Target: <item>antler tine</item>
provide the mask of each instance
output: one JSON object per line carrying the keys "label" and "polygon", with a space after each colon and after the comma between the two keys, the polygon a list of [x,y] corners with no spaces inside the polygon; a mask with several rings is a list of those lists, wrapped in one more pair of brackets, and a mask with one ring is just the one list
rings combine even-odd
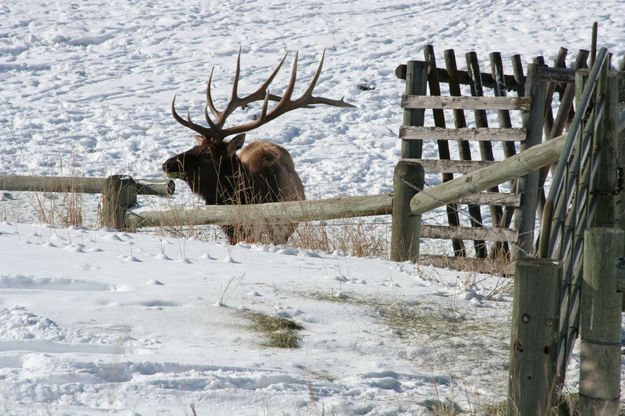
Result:
{"label": "antler tine", "polygon": [[[220,114],[220,113],[216,108],[212,99],[211,88],[213,74],[214,70],[214,66],[212,66],[210,74],[209,79],[207,83],[206,92],[207,101],[207,105],[214,117],[218,118]],[[207,121],[208,123],[208,119],[207,117]]]}
{"label": "antler tine", "polygon": [[176,121],[184,126],[189,128],[203,136],[209,138],[214,136],[213,130],[200,125],[194,123],[191,119],[189,113],[186,120],[180,116],[177,112],[175,108],[175,102],[176,98],[175,94],[172,103],[171,108],[173,117]]}
{"label": "antler tine", "polygon": [[296,51],[292,67],[292,70],[290,79],[286,89],[281,99],[276,107],[272,113],[279,109],[279,108],[287,103],[291,103],[290,99],[294,90],[297,74],[298,55],[298,51]]}
{"label": "antler tine", "polygon": [[206,120],[211,126],[211,127],[216,126],[219,128],[223,127],[226,119],[236,108],[239,100],[238,95],[238,85],[240,77],[240,68],[241,48],[240,48],[237,56],[235,73],[230,100],[225,109],[222,111],[217,110],[212,99],[211,88],[214,66],[212,67],[206,89],[207,105],[216,120],[214,123],[210,118],[208,112],[204,111]]}
{"label": "antler tine", "polygon": [[320,76],[324,61],[325,57],[325,50],[324,48],[322,55],[318,68],[312,80],[304,94],[299,98],[302,99],[306,97],[311,97],[312,99],[312,93]]}
{"label": "antler tine", "polygon": [[[237,57],[235,76],[230,100],[223,111],[217,110],[212,99],[211,90],[212,79],[214,67],[211,71],[206,89],[207,103],[204,109],[204,114],[209,127],[205,127],[192,122],[189,115],[185,121],[175,110],[175,95],[172,104],[172,114],[179,123],[197,132],[207,138],[219,141],[233,134],[246,132],[265,124],[285,113],[298,108],[310,108],[318,103],[337,107],[355,107],[342,99],[338,100],[321,97],[314,97],[313,91],[320,77],[325,57],[325,50],[324,50],[318,67],[312,79],[305,92],[298,98],[293,101],[292,97],[297,79],[298,53],[296,52],[289,81],[283,95],[279,96],[271,94],[268,89],[286,60],[287,53],[267,79],[256,91],[244,97],[238,97],[238,86],[240,75],[241,47]],[[228,128],[223,128],[227,118],[236,108],[263,99],[263,107],[260,115],[256,120]],[[268,108],[269,100],[278,102],[269,112]],[[209,109],[212,114],[215,121],[210,118]]]}
{"label": "antler tine", "polygon": [[207,104],[204,109],[204,112],[205,118],[211,129],[217,132],[220,132],[221,130],[222,129],[218,126],[212,121],[208,112],[209,105]]}
{"label": "antler tine", "polygon": [[318,68],[309,86],[302,96],[297,100],[304,100],[306,105],[308,106],[316,104],[324,104],[332,106],[341,107],[355,108],[355,106],[349,103],[345,102],[342,97],[340,100],[335,100],[322,97],[316,97],[312,95],[314,89],[320,77],[323,66],[325,55],[326,50],[324,48],[322,55]]}
{"label": "antler tine", "polygon": [[268,122],[289,111],[299,108],[309,108],[315,104],[324,104],[339,107],[356,107],[344,101],[343,99],[335,100],[323,97],[316,97],[312,95],[313,90],[320,76],[325,56],[325,51],[324,51],[318,68],[309,86],[302,96],[295,100],[291,99],[295,86],[297,75],[298,52],[295,55],[290,80],[284,93],[277,104],[271,111],[267,112],[267,103],[272,97],[267,90],[265,97],[265,102],[260,116],[254,121],[222,130],[224,136],[245,132],[258,127]]}
{"label": "antler tine", "polygon": [[[230,102],[224,111],[219,113],[218,126],[223,128],[226,118],[238,107],[243,106],[255,101],[262,100],[264,99],[269,86],[274,80],[286,59],[288,51],[264,83],[254,92],[243,98],[239,98],[235,93],[237,87],[233,87],[233,94]],[[238,82],[238,74],[240,62],[240,54],[237,60],[237,75],[235,78],[235,86]],[[283,97],[269,94],[269,100],[278,101]]]}
{"label": "antler tine", "polygon": [[231,96],[231,102],[233,101],[237,101],[239,100],[238,95],[238,85],[240,77],[240,70],[241,52],[241,48],[240,46],[236,61],[236,67]]}

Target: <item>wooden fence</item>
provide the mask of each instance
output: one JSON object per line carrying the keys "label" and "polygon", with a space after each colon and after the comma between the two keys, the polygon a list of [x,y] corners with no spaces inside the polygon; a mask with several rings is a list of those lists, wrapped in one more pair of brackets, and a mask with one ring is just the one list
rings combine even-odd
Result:
{"label": "wooden fence", "polygon": [[0,189],[9,191],[60,192],[102,194],[103,205],[103,225],[116,229],[133,230],[143,227],[220,224],[224,225],[253,223],[260,218],[267,222],[299,222],[391,214],[393,198],[392,193],[368,196],[341,197],[319,200],[258,204],[252,205],[222,206],[178,207],[166,210],[131,209],[136,204],[138,195],[171,196],[175,190],[174,180],[160,180],[134,179],[126,175],[114,175],[106,178],[62,177],[40,176],[0,176]]}
{"label": "wooden fence", "polygon": [[108,227],[123,229],[126,211],[136,203],[138,195],[146,195],[169,196],[173,194],[175,190],[174,180],[159,180],[139,179],[135,180],[129,176],[123,175],[114,175],[106,178],[64,177],[38,176],[0,176],[0,189],[8,191],[35,192],[60,192],[98,194],[103,194],[102,202],[103,224]]}
{"label": "wooden fence", "polygon": [[[573,112],[575,69],[565,69],[566,49],[561,48],[553,68],[545,67],[543,57],[537,57],[524,74],[519,54],[512,57],[513,75],[505,75],[500,53],[490,53],[491,74],[481,72],[477,56],[474,52],[466,54],[467,71],[457,69],[455,52],[451,49],[444,52],[445,69],[437,68],[433,46],[424,48],[425,61],[411,61],[397,68],[396,75],[407,82],[403,98],[404,120],[399,136],[402,141],[402,163],[416,162],[423,167],[425,173],[439,174],[444,184],[453,180],[455,175],[474,172],[499,163],[496,159],[497,149],[506,159],[515,156],[518,147],[522,151],[559,136],[571,120]],[[467,191],[451,199],[440,194],[439,186],[430,192],[428,183],[419,184],[400,181],[398,185],[422,190],[411,207],[412,213],[424,213],[437,206],[446,205],[447,226],[431,225],[424,221],[419,231],[419,238],[451,239],[454,257],[427,254],[414,247],[416,239],[405,233],[399,234],[395,243],[413,247],[412,255],[396,256],[394,260],[418,259],[422,263],[443,266],[465,266],[470,262],[476,270],[492,271],[492,259],[503,256],[508,259],[508,242],[514,242],[513,259],[525,256],[533,250],[535,210],[542,211],[545,199],[543,190],[537,194],[532,190],[543,187],[549,168],[539,172],[526,172],[525,177],[509,175],[508,192],[503,192],[498,183],[493,183],[481,193],[467,190],[474,188],[471,184],[454,182]],[[423,159],[423,142],[436,141],[438,159]],[[589,52],[581,50],[572,68],[585,67]],[[521,112],[522,126],[512,126],[511,110]],[[469,259],[464,240],[473,240],[474,258]],[[453,129],[446,126],[445,110],[453,110]],[[424,126],[425,110],[432,110],[433,126]],[[469,144],[477,140],[481,159],[477,161]],[[498,127],[489,126],[488,112],[497,114]],[[553,116],[552,103],[557,94],[560,99],[557,114]],[[472,96],[461,96],[462,86],[468,86]],[[458,147],[459,158],[452,159],[450,148]],[[468,127],[467,112],[472,113],[474,127]],[[405,248],[391,250],[395,253],[411,253]],[[507,97],[507,91],[516,91],[516,97]],[[492,89],[492,96],[486,96],[485,87]],[[395,188],[395,195],[404,194],[401,189]],[[492,247],[488,248],[487,241],[494,241]],[[499,174],[496,169],[491,171],[495,177]],[[485,216],[482,206],[489,207]],[[463,176],[466,181],[474,176]],[[443,90],[448,91],[448,96],[443,95]],[[462,216],[467,217],[463,225]]]}
{"label": "wooden fence", "polygon": [[[611,70],[609,55],[605,48],[597,53],[592,53],[594,64],[591,71],[582,69],[572,72],[547,68],[538,63],[529,65],[526,89],[532,108],[525,110],[524,127],[528,135],[544,136],[549,139],[495,164],[482,167],[455,179],[449,178],[440,185],[404,196],[396,192],[396,199],[402,198],[404,209],[393,214],[405,216],[404,224],[417,224],[417,228],[404,226],[398,244],[407,244],[393,251],[401,256],[418,258],[419,250],[411,246],[423,236],[419,229],[420,215],[434,208],[456,204],[463,198],[517,178],[516,189],[522,193],[522,208],[515,211],[519,231],[514,298],[508,414],[513,415],[553,415],[564,382],[565,370],[576,339],[581,334],[580,415],[615,415],[619,410],[621,362],[621,311],[623,304],[625,243],[625,111],[625,73]],[[562,82],[561,100],[565,101],[552,121],[546,108],[534,111],[536,103],[549,102],[550,83],[557,76]],[[396,184],[404,188],[410,177],[423,180],[423,168],[413,160],[405,159],[398,164]],[[406,97],[402,102],[415,102],[414,107],[448,108],[454,100],[441,100]],[[549,167],[554,162],[558,162],[552,173],[549,195],[541,195]],[[542,219],[538,244],[531,234],[536,218]],[[478,100],[463,100],[462,108],[476,107]],[[471,132],[462,130],[447,137],[463,137]],[[496,240],[492,229],[482,236]],[[446,238],[457,238],[460,234],[447,233]],[[441,138],[439,129],[429,129]],[[566,135],[561,134],[566,123],[568,127]],[[571,112],[573,100],[575,111]]]}

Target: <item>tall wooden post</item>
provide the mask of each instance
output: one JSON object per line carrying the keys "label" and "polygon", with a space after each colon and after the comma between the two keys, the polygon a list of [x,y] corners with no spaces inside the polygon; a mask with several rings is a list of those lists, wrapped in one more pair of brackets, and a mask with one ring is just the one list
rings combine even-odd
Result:
{"label": "tall wooden post", "polygon": [[424,172],[423,168],[419,163],[405,160],[400,160],[395,168],[394,175],[394,186],[392,216],[391,260],[396,261],[417,261],[419,256],[419,244],[421,216],[419,215],[415,216],[410,214],[410,201],[419,191],[423,189],[424,179]]}
{"label": "tall wooden post", "polygon": [[123,175],[114,175],[106,178],[102,199],[102,205],[103,225],[109,227],[121,230],[127,228],[124,221],[126,209],[136,204],[138,190],[137,185],[133,179],[129,176]]}
{"label": "tall wooden post", "polygon": [[517,261],[515,281],[511,342],[511,358],[509,382],[508,416],[538,416],[551,414],[556,372],[556,350],[559,321],[560,290],[562,278],[562,267],[559,261],[548,259],[524,258]]}
{"label": "tall wooden post", "polygon": [[[427,63],[420,61],[409,61],[406,66],[405,91],[405,95],[425,95],[427,92]],[[401,157],[419,159],[422,157],[422,140],[403,140],[401,144]],[[410,109],[404,111],[403,126],[423,126],[425,109]]]}
{"label": "tall wooden post", "polygon": [[[538,189],[540,172],[537,170],[519,179],[517,183],[522,196],[522,202],[515,215],[515,227],[519,233],[519,238],[516,249],[512,253],[514,258],[524,258],[533,252],[535,219],[538,202]],[[525,141],[521,143],[521,152],[529,147],[539,145],[542,141],[546,94],[546,83],[543,79],[543,68],[536,64],[529,64],[528,69],[525,90],[525,96],[532,96],[532,106],[530,111],[523,114],[523,124],[527,131],[527,136]]]}
{"label": "tall wooden post", "polygon": [[592,228],[585,232],[583,263],[583,281],[581,293],[581,337],[580,370],[580,414],[600,416],[616,415],[619,410],[621,363],[621,318],[622,296],[617,287],[618,280],[617,265],[625,246],[625,232],[614,228]]}

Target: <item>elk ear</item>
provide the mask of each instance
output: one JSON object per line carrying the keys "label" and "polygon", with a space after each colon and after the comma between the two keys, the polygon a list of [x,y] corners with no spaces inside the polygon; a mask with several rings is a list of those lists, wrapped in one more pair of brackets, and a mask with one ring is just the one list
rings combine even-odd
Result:
{"label": "elk ear", "polygon": [[245,139],[245,135],[244,133],[236,136],[230,140],[227,144],[227,153],[229,157],[231,157],[243,146]]}

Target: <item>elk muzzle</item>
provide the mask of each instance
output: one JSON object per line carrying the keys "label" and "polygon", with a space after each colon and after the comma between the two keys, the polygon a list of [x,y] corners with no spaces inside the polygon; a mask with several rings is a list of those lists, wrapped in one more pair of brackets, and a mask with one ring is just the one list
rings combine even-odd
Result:
{"label": "elk muzzle", "polygon": [[186,177],[184,169],[184,165],[182,161],[177,157],[172,157],[162,164],[162,169],[165,175],[166,176],[173,179],[185,179]]}

